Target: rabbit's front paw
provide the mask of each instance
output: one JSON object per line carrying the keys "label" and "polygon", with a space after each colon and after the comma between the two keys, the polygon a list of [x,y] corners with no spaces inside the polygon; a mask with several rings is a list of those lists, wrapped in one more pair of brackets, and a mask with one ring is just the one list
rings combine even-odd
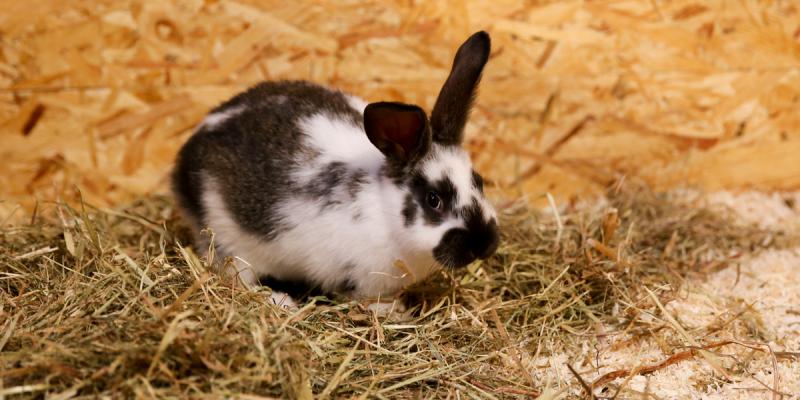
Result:
{"label": "rabbit's front paw", "polygon": [[400,299],[396,299],[389,301],[378,301],[367,304],[366,308],[378,316],[392,320],[406,320],[410,318],[406,305]]}
{"label": "rabbit's front paw", "polygon": [[282,292],[273,291],[270,296],[271,301],[276,305],[286,310],[293,311],[298,309],[297,303],[287,294]]}

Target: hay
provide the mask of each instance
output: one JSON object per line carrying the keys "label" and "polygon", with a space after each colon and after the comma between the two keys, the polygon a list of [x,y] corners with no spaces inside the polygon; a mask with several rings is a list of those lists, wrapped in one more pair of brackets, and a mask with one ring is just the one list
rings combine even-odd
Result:
{"label": "hay", "polygon": [[731,219],[705,208],[696,208],[638,188],[614,187],[607,204],[536,211],[514,202],[501,209],[504,240],[495,258],[435,277],[429,282],[410,289],[406,296],[417,311],[409,321],[383,321],[356,303],[314,298],[293,313],[271,305],[267,289],[251,292],[219,279],[190,249],[177,246],[173,240],[182,236],[172,217],[170,201],[159,197],[145,199],[116,210],[42,203],[35,217],[26,224],[3,226],[0,254],[0,393],[36,397],[45,394],[59,398],[106,395],[148,397],[213,395],[284,396],[295,398],[360,396],[383,398],[443,398],[456,393],[480,397],[535,396],[558,383],[539,380],[533,361],[585,341],[588,336],[606,337],[610,328],[633,335],[644,335],[654,327],[642,317],[642,310],[660,316],[643,287],[654,292],[663,304],[676,296],[678,284],[686,277],[706,274],[733,262],[739,253],[790,246],[798,241],[788,234],[727,222]]}
{"label": "hay", "polygon": [[471,32],[486,28],[493,35],[494,50],[467,133],[468,144],[479,166],[507,197],[526,193],[535,199],[550,191],[559,202],[602,192],[606,184],[621,175],[639,176],[661,189],[687,185],[709,188],[800,189],[798,96],[800,92],[799,9],[795,2],[707,1],[504,2],[435,1],[431,2],[379,1],[334,3],[238,0],[96,1],[37,0],[0,2],[0,154],[4,161],[0,166],[0,216],[5,216],[20,202],[29,215],[37,200],[77,200],[76,186],[91,203],[107,206],[164,190],[164,179],[176,151],[210,106],[263,79],[310,79],[342,88],[371,100],[394,99],[431,107],[458,44]]}

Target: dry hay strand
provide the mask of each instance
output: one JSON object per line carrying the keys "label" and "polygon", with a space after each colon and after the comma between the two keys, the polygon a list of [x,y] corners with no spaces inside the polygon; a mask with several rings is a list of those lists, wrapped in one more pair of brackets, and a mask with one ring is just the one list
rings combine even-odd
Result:
{"label": "dry hay strand", "polygon": [[[797,112],[800,89],[800,7],[793,1],[730,1],[726,0],[509,2],[432,0],[423,3],[394,0],[323,3],[316,1],[236,0],[92,1],[0,1],[0,157],[0,196],[32,210],[36,200],[77,200],[76,185],[91,203],[108,206],[161,191],[175,153],[207,110],[226,98],[264,79],[307,79],[341,88],[371,101],[392,100],[416,103],[430,110],[459,42],[481,28],[492,33],[493,53],[465,136],[479,170],[504,189],[536,195],[550,192],[560,199],[601,194],[606,182],[622,174],[641,176],[662,189],[690,185],[706,188],[749,188],[790,190],[800,188],[800,119]],[[0,203],[0,216],[12,206]]]}
{"label": "dry hay strand", "polygon": [[164,396],[285,396],[296,398],[369,395],[376,398],[445,398],[455,393],[492,398],[539,395],[548,386],[532,375],[533,359],[602,333],[600,325],[636,331],[635,312],[649,300],[641,288],[651,288],[666,303],[687,275],[701,275],[734,262],[736,254],[798,242],[795,237],[732,223],[719,211],[694,207],[632,185],[612,188],[604,207],[568,206],[560,210],[535,210],[515,202],[501,209],[503,242],[495,257],[456,271],[447,271],[412,289],[405,295],[416,311],[408,321],[383,320],[369,313],[358,303],[314,296],[293,313],[271,305],[267,288],[249,292],[208,272],[208,266],[188,248],[177,245],[174,237],[180,237],[168,200],[154,196],[117,209],[94,208],[84,204],[76,208],[63,204],[43,204],[29,223],[3,226],[0,260],[0,394],[27,397]]}

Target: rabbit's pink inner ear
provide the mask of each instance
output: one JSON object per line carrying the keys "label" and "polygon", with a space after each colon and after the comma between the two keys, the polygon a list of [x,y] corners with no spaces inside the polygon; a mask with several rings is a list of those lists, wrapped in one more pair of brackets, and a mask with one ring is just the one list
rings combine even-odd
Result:
{"label": "rabbit's pink inner ear", "polygon": [[371,142],[388,157],[393,158],[398,161],[405,162],[418,157],[416,153],[422,151],[425,138],[427,119],[425,113],[418,107],[411,105],[384,102],[370,104],[366,109],[364,115],[365,130]]}
{"label": "rabbit's pink inner ear", "polygon": [[418,113],[414,112],[401,111],[389,114],[384,123],[387,138],[392,142],[400,146],[408,156],[413,151],[419,140],[424,125],[424,121]]}

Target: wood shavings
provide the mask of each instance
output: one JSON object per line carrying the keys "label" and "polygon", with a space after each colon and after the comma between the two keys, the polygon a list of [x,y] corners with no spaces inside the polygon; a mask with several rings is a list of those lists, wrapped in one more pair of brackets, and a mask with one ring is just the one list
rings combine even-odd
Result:
{"label": "wood shavings", "polygon": [[[548,355],[558,371],[544,370],[537,372],[537,379],[554,378],[560,373],[570,374],[568,364],[573,364],[579,373],[590,385],[595,396],[623,398],[644,396],[666,398],[754,399],[790,398],[800,392],[800,365],[797,352],[800,348],[800,333],[797,329],[800,314],[793,312],[799,294],[800,277],[794,272],[800,263],[800,250],[796,246],[783,249],[773,249],[760,254],[747,254],[736,261],[741,266],[721,270],[702,280],[687,280],[679,295],[664,306],[667,311],[660,313],[645,312],[637,316],[642,324],[650,326],[642,332],[627,329],[608,335],[597,335],[597,343],[585,344],[581,350],[573,346],[564,354]],[[750,223],[760,221],[766,230],[792,229],[792,218],[797,219],[797,210],[791,211],[784,200],[797,197],[797,192],[780,195],[751,192],[735,195],[728,192],[706,194],[681,192],[675,194],[695,204],[711,207],[723,207],[730,211],[729,220]],[[716,356],[733,379],[726,379],[702,356],[700,349]],[[700,342],[691,345],[677,329],[682,329],[695,335]],[[586,393],[575,379],[570,386],[570,392],[576,396]],[[674,234],[669,238],[668,247],[673,247],[682,240]],[[665,322],[668,314],[679,321],[681,328]]]}

